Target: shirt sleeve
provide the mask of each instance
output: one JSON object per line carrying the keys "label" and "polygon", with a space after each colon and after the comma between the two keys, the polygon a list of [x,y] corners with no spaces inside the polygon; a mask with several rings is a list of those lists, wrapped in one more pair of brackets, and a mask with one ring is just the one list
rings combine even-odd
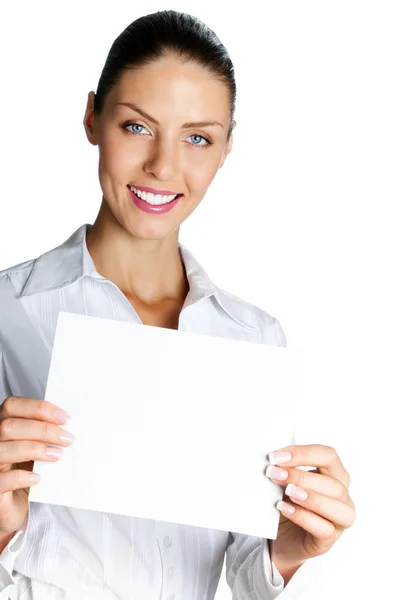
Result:
{"label": "shirt sleeve", "polygon": [[6,590],[9,592],[16,583],[12,575],[14,564],[18,555],[19,555],[25,545],[30,518],[30,508],[22,525],[15,533],[11,540],[0,555],[0,600],[4,598],[8,598],[8,595],[3,596]]}
{"label": "shirt sleeve", "polygon": [[[8,544],[0,554],[0,600],[7,598],[12,586],[16,585],[12,575],[14,564],[17,557],[23,548],[25,544],[30,517],[30,511],[28,508],[28,512],[22,525],[15,533],[13,537]],[[12,394],[6,375],[4,364],[2,349],[0,344],[0,405],[8,397]]]}
{"label": "shirt sleeve", "polygon": [[284,580],[270,560],[268,539],[236,533],[229,533],[229,542],[226,551],[226,581],[232,591],[232,600],[242,600],[246,598],[251,598],[261,600],[273,600],[284,590]]}
{"label": "shirt sleeve", "polygon": [[274,318],[275,335],[274,344],[274,345],[283,347],[287,347],[287,343],[286,336],[283,329],[282,328],[280,322],[276,319]]}
{"label": "shirt sleeve", "polygon": [[2,347],[0,343],[0,406],[6,398],[12,395],[12,394],[7,378],[4,364]]}

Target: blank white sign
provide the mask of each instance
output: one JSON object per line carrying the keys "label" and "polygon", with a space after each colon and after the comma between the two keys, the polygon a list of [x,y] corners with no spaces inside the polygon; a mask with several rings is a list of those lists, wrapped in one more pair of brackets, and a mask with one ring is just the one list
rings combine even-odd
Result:
{"label": "blank white sign", "polygon": [[72,420],[66,428],[76,436],[75,442],[64,451],[64,457],[57,463],[36,461],[34,470],[41,475],[41,482],[30,489],[30,501],[42,502],[243,533],[271,539],[276,538],[280,514],[276,506],[284,490],[264,475],[269,453],[292,443],[295,406],[301,401],[303,388],[302,357],[300,351],[243,341],[74,314],[60,313],[55,339],[45,398],[71,413]]}

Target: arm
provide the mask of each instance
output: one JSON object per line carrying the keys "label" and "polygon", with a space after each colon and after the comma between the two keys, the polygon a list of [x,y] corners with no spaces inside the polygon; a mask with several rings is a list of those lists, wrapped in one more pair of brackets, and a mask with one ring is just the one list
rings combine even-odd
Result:
{"label": "arm", "polygon": [[[15,582],[12,576],[13,567],[16,559],[23,547],[25,543],[29,521],[30,513],[30,508],[23,524],[17,531],[10,533],[0,533],[0,599],[9,597],[2,594],[11,591],[9,586],[13,586]],[[8,397],[12,394],[6,375],[4,364],[2,348],[0,343],[0,405]]]}

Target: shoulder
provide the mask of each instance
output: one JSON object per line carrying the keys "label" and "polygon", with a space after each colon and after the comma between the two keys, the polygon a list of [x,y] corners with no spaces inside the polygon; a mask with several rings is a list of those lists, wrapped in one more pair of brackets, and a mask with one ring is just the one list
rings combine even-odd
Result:
{"label": "shoulder", "polygon": [[27,261],[14,265],[2,270],[0,270],[0,277],[5,277],[5,276],[24,271],[29,271],[31,270],[36,259],[32,259]]}
{"label": "shoulder", "polygon": [[259,333],[259,341],[262,343],[279,346],[286,347],[287,343],[285,334],[278,319],[260,307],[245,300],[225,290],[218,288],[218,297],[225,310],[234,318],[241,323],[251,329],[256,329]]}
{"label": "shoulder", "polygon": [[0,286],[4,285],[8,278],[14,286],[18,294],[21,293],[31,273],[36,259],[33,259],[14,265],[0,271]]}

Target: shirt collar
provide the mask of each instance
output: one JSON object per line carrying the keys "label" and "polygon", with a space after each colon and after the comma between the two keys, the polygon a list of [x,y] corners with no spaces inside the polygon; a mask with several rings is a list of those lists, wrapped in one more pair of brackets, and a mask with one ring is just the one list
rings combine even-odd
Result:
{"label": "shirt collar", "polygon": [[[75,231],[64,243],[40,256],[34,262],[32,270],[20,296],[24,297],[58,290],[75,282],[85,276],[89,276],[97,278],[104,279],[96,270],[95,266],[86,244],[86,235],[88,224],[84,224]],[[221,308],[241,325],[250,329],[259,329],[254,325],[251,313],[244,306],[242,301],[222,290],[213,283],[205,271],[186,247],[179,242],[178,246],[181,258],[184,264],[189,284],[189,293],[184,306],[188,306],[207,297],[214,297]]]}

